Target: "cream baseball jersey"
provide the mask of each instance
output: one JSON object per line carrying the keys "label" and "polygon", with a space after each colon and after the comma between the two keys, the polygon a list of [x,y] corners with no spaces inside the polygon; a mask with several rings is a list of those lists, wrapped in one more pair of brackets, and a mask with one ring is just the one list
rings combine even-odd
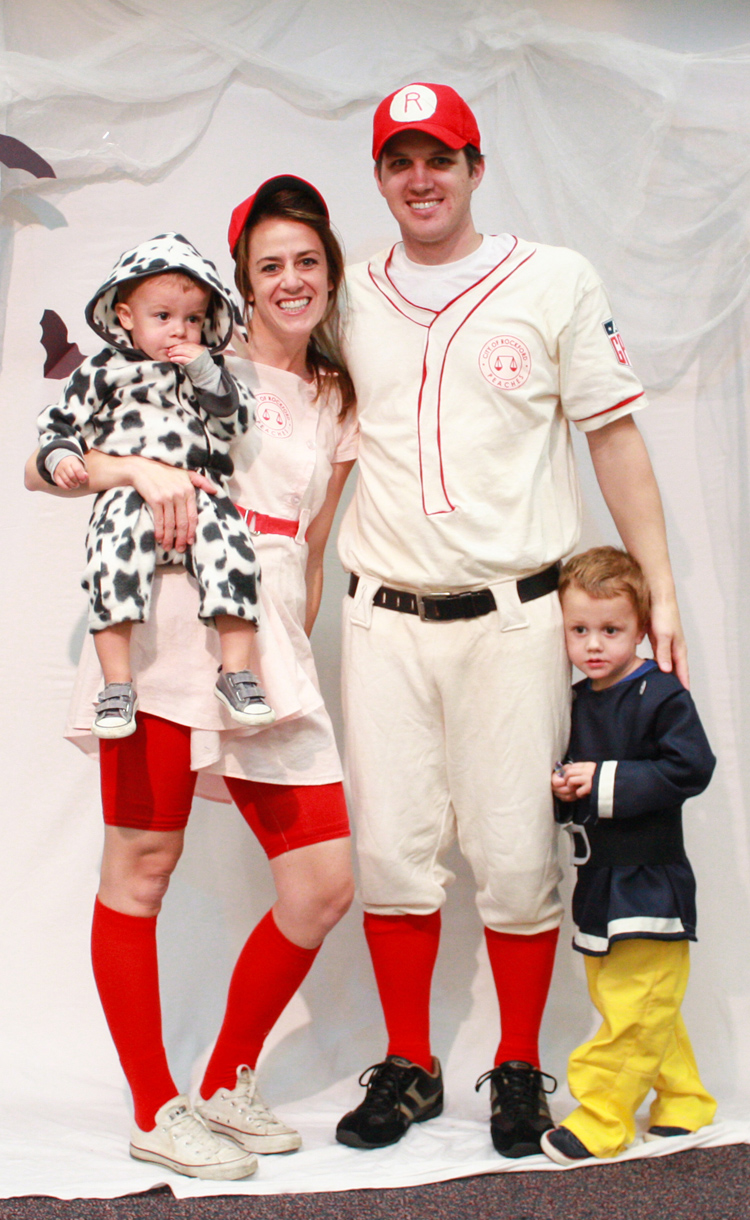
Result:
{"label": "cream baseball jersey", "polygon": [[573,251],[513,239],[512,249],[488,272],[438,312],[421,307],[400,295],[389,272],[391,254],[383,253],[349,270],[347,280],[350,302],[347,358],[357,391],[360,436],[358,484],[341,528],[339,553],[346,569],[395,585],[429,592],[473,588],[536,571],[555,561],[575,547],[580,525],[580,501],[568,424],[592,431],[645,405],[644,391],[630,364],[601,281],[588,261]]}

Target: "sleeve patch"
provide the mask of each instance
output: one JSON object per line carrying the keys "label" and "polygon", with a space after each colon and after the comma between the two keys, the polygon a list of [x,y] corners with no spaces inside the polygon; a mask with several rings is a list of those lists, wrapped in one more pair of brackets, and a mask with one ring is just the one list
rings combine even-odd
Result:
{"label": "sleeve patch", "polygon": [[629,358],[624,344],[613,318],[603,322],[602,324],[611,343],[618,361],[623,365],[630,366],[631,362]]}

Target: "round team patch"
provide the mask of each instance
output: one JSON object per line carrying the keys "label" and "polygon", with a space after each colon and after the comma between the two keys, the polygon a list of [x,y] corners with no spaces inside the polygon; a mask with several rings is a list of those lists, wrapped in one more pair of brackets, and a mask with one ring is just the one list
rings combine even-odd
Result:
{"label": "round team patch", "polygon": [[290,436],[293,429],[292,417],[285,403],[276,395],[266,392],[257,392],[256,397],[256,426],[261,430],[274,437],[283,438]]}
{"label": "round team patch", "polygon": [[479,356],[479,365],[482,373],[489,382],[499,388],[508,390],[517,389],[525,383],[531,371],[531,358],[529,350],[523,342],[513,336],[501,335],[488,340],[481,349]]}
{"label": "round team patch", "polygon": [[437,109],[438,100],[434,91],[424,84],[412,84],[402,89],[394,95],[390,107],[390,116],[393,121],[402,123],[423,120],[431,117]]}

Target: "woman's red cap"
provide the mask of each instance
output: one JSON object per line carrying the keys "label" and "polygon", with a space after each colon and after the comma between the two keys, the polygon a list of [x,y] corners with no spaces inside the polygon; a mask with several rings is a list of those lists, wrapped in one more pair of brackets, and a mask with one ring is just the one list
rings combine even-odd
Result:
{"label": "woman's red cap", "polygon": [[240,236],[254,211],[273,194],[280,190],[290,189],[304,192],[313,200],[325,217],[329,219],[328,208],[320,192],[307,181],[292,175],[280,175],[266,180],[254,193],[235,208],[232,213],[228,234],[229,247],[233,257]]}

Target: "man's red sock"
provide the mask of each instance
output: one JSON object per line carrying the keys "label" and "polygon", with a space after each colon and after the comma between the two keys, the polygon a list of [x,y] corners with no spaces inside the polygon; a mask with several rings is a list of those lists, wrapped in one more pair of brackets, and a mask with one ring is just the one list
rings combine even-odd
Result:
{"label": "man's red sock", "polygon": [[500,1009],[501,1037],[495,1059],[495,1065],[508,1061],[523,1061],[539,1068],[539,1032],[551,980],[559,929],[555,928],[535,935],[520,935],[495,932],[485,927],[485,936]]}
{"label": "man's red sock", "polygon": [[278,928],[270,910],[251,933],[237,961],[230,984],[224,1020],[200,1089],[201,1096],[207,1101],[219,1088],[235,1088],[237,1067],[244,1063],[254,1069],[266,1037],[306,976],[319,950],[301,947],[288,940]]}
{"label": "man's red sock", "polygon": [[135,1122],[142,1131],[154,1129],[156,1111],[179,1092],[170,1074],[162,1039],[156,936],[156,917],[138,917],[119,912],[105,906],[96,898],[92,929],[92,961],[95,979],[105,1016],[134,1100]]}
{"label": "man's red sock", "polygon": [[384,916],[365,913],[364,920],[365,933],[371,956],[389,1037],[388,1053],[403,1057],[431,1071],[432,1057],[430,1042],[430,996],[432,977],[438,950],[441,926],[440,911],[427,915]]}

